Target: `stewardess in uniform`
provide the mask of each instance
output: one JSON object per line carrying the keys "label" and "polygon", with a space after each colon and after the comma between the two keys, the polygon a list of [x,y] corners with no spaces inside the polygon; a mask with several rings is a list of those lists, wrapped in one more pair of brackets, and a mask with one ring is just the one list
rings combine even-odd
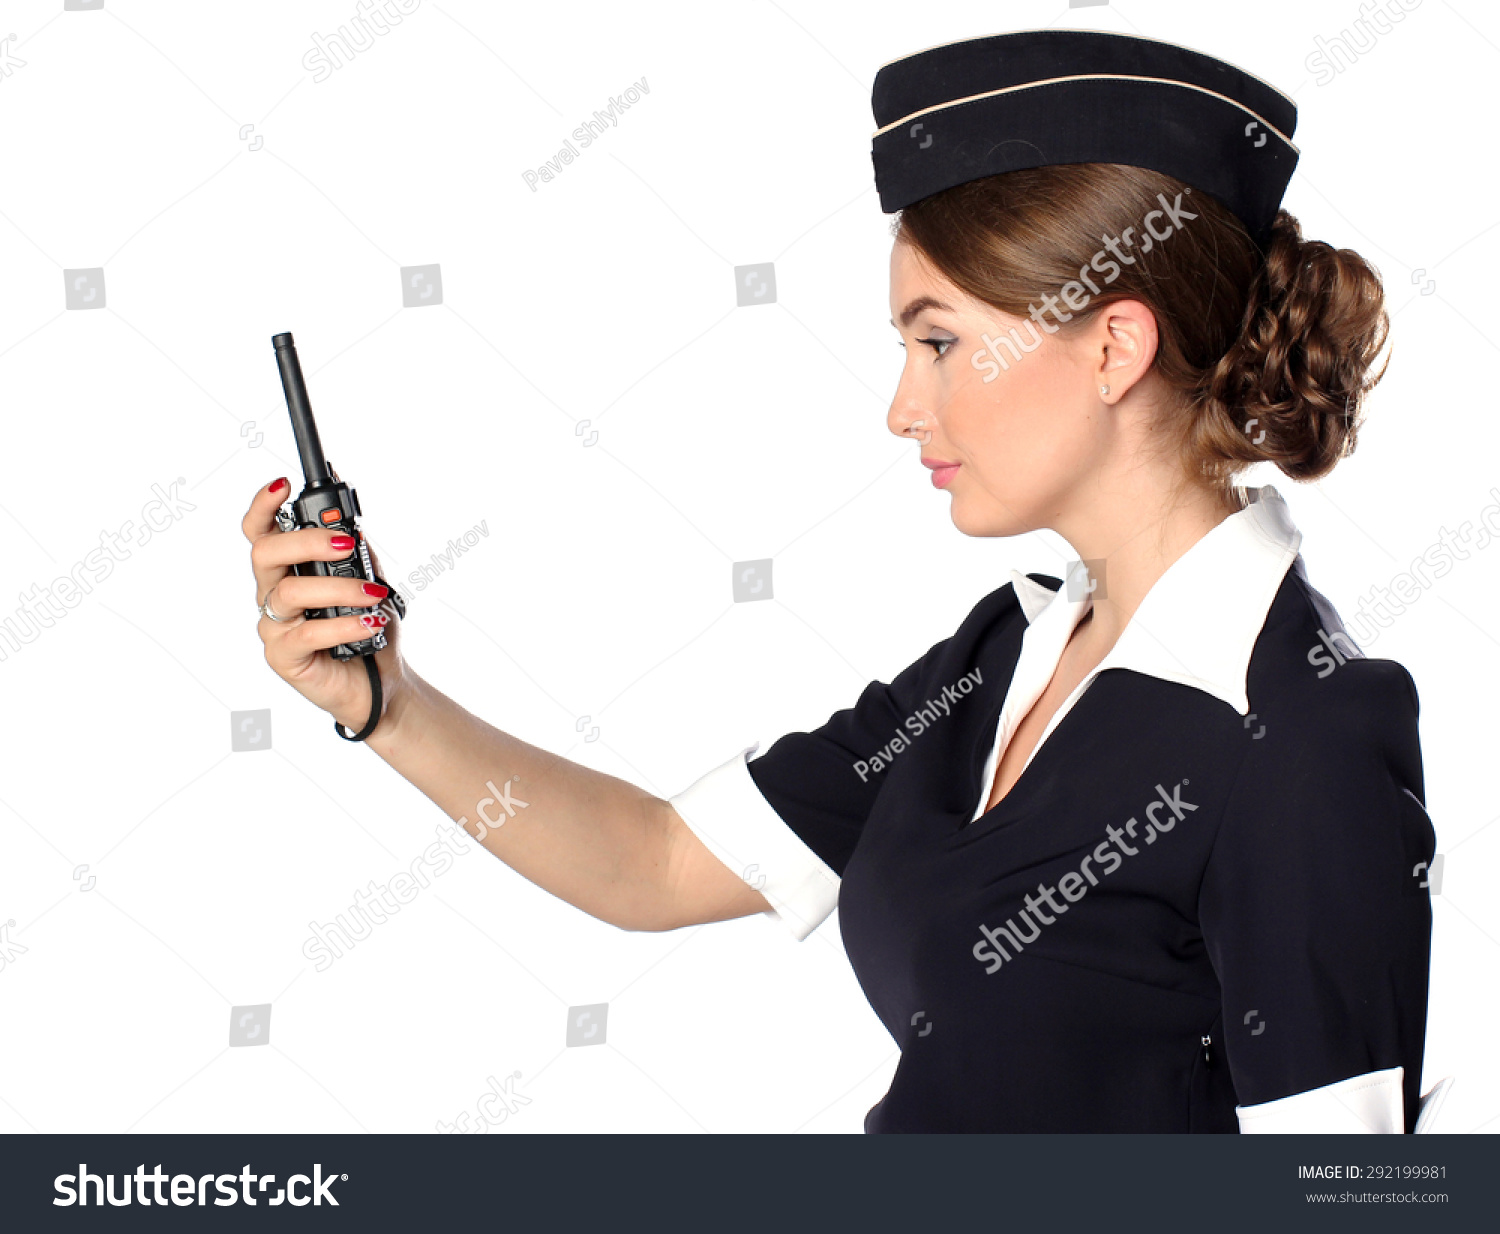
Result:
{"label": "stewardess in uniform", "polygon": [[[457,821],[474,811],[473,785],[517,780],[528,806],[512,825],[468,824],[490,853],[551,893],[621,930],[661,932],[763,912],[802,940],[835,909],[853,972],[902,1053],[888,1092],[864,1117],[867,1132],[1426,1131],[1447,1083],[1421,1095],[1432,916],[1426,877],[1436,838],[1425,808],[1416,683],[1400,663],[1364,656],[1308,577],[1290,507],[1275,487],[1237,484],[1247,466],[1270,462],[1292,482],[1320,479],[1351,452],[1389,329],[1378,272],[1355,252],[1307,238],[1281,203],[1298,160],[1293,99],[1239,67],[1177,45],[1116,34],[1049,30],[976,38],[917,52],[882,66],[874,81],[873,167],[882,210],[893,216],[889,311],[906,358],[887,418],[966,536],[1009,537],[1049,528],[1075,555],[1059,572],[974,581],[977,601],[961,624],[888,682],[876,681],[820,727],[750,744],[668,800],[500,732],[423,680],[401,654],[395,598],[374,583],[290,573],[293,563],[346,559],[353,545],[317,528],[278,530],[285,478],[257,492],[245,517],[266,661]],[[388,625],[376,697],[360,663],[333,660],[324,649],[362,637]],[[308,621],[304,610],[380,603],[377,614]]]}

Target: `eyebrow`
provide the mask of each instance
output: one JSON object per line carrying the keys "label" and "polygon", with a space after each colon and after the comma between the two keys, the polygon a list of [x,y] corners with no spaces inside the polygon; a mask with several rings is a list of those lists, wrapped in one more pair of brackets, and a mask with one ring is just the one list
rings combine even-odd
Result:
{"label": "eyebrow", "polygon": [[[900,313],[901,327],[907,327],[922,312],[930,308],[948,312],[953,311],[950,306],[941,302],[930,296],[923,295],[910,302]],[[895,326],[895,320],[890,323]]]}

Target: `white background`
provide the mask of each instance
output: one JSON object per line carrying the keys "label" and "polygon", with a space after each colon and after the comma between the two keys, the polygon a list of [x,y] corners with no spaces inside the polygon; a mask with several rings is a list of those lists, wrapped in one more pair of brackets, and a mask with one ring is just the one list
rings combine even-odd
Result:
{"label": "white background", "polygon": [[[956,532],[917,458],[883,423],[903,355],[887,320],[889,231],[871,183],[869,86],[880,64],[928,45],[1009,29],[1091,26],[1176,41],[1234,61],[1296,96],[1302,160],[1285,201],[1311,237],[1358,250],[1382,270],[1394,319],[1393,359],[1354,457],[1316,486],[1260,472],[1289,499],[1312,580],[1343,611],[1496,498],[1496,199],[1490,153],[1500,16],[1478,0],[1428,0],[1325,86],[1306,60],[1360,14],[1353,0],[1228,6],[1143,0],[1073,10],[1049,3],[423,4],[354,60],[317,82],[302,58],[355,13],[355,0],[237,5],[109,0],[99,12],[61,12],[62,0],[0,3],[14,67],[0,85],[0,620],[75,564],[180,475],[193,506],[0,667],[0,917],[15,951],[0,971],[0,1131],[427,1131],[475,1106],[493,1076],[528,1097],[499,1131],[855,1131],[892,1076],[897,1052],[853,980],[833,918],[801,945],[764,916],[662,935],[624,933],[553,899],[477,849],[324,973],[302,955],[310,921],[331,922],[372,879],[385,883],[430,844],[443,813],[275,677],[262,660],[241,517],[257,486],[299,473],[269,339],[295,332],[330,458],[361,493],[368,533],[411,604],[403,646],[416,671],[477,714],[529,741],[670,795],[751,742],[814,726],[945,637],[1014,568],[1057,574],[1073,553],[1055,536],[973,541]],[[1427,795],[1446,869],[1435,915],[1425,1086],[1456,1074],[1442,1130],[1500,1130],[1496,755],[1498,546],[1458,564],[1371,648],[1408,666],[1420,689]],[[549,183],[525,184],[585,118],[644,76],[650,91]],[[774,260],[777,303],[736,309],[733,266]],[[772,557],[774,600],[733,604],[731,563]],[[230,753],[230,711],[271,708],[272,749]],[[489,534],[420,593],[405,578],[481,521]],[[603,1047],[564,1047],[569,1006],[609,1003]],[[441,264],[443,304],[402,308],[400,267]],[[104,310],[66,311],[63,269],[105,270]],[[266,1048],[228,1046],[232,1007],[272,1004]]]}

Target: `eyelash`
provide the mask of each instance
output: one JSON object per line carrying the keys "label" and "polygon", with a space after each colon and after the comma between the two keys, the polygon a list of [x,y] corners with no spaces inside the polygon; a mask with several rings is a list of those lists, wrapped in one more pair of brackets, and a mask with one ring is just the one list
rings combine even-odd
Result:
{"label": "eyelash", "polygon": [[[936,354],[936,359],[941,360],[947,351],[943,349],[951,348],[956,340],[928,338],[922,338],[915,341],[932,347]],[[902,342],[899,344],[904,348],[906,343]]]}

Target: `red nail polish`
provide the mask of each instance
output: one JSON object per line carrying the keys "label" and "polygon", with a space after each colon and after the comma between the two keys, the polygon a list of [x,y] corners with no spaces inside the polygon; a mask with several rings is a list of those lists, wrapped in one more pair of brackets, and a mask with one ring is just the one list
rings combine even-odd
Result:
{"label": "red nail polish", "polygon": [[268,492],[275,493],[279,491],[287,485],[287,479],[283,477],[274,481],[268,488]]}
{"label": "red nail polish", "polygon": [[331,548],[338,550],[350,550],[354,548],[355,542],[353,538],[346,535],[335,535],[331,537],[330,544]]}
{"label": "red nail polish", "polygon": [[362,585],[364,593],[371,596],[379,598],[383,598],[389,594],[388,588],[377,584],[370,583],[366,583]]}

